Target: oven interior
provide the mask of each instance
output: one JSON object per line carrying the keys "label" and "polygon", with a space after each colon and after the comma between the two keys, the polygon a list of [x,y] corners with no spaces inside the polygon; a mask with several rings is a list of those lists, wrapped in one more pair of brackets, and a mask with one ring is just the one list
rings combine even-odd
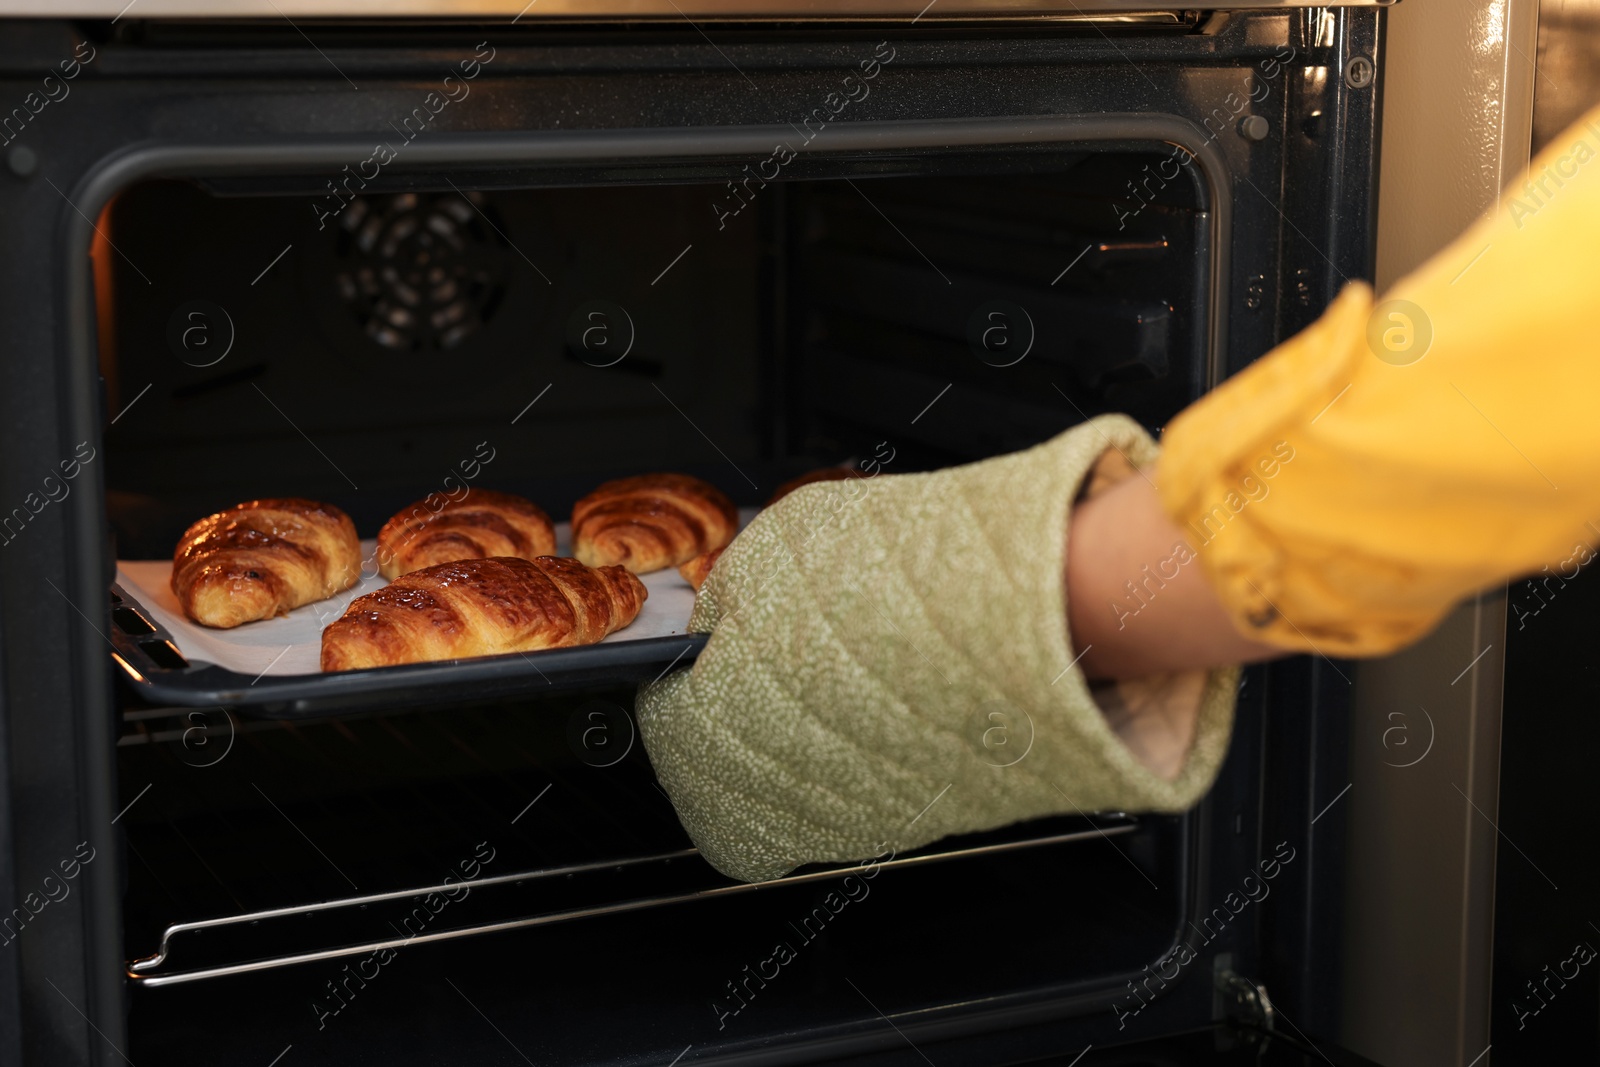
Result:
{"label": "oven interior", "polygon": [[[712,480],[742,505],[759,505],[780,481],[818,465],[878,458],[887,474],[932,469],[1027,446],[1101,411],[1128,411],[1153,430],[1207,386],[1211,219],[1196,179],[1138,187],[1166,152],[1150,144],[871,154],[796,162],[769,183],[726,161],[600,162],[579,170],[400,175],[346,197],[320,176],[139,182],[108,207],[94,254],[98,332],[108,420],[104,465],[113,551],[118,559],[164,559],[190,521],[239,500],[280,494],[326,499],[350,512],[363,536],[487,448],[476,484],[526,494],[558,517],[601,479],[649,470],[682,470]],[[455,701],[276,721],[232,710],[153,706],[119,681],[119,775],[130,1057],[140,1063],[268,1062],[292,1045],[294,1062],[671,1062],[674,1057],[832,1055],[847,1047],[901,1049],[884,1015],[918,1011],[930,1023],[1033,1008],[1058,1016],[1100,1009],[1173,942],[1195,894],[1195,818],[1073,814],[896,855],[872,870],[809,870],[760,888],[735,887],[694,855],[633,734],[631,689]]]}

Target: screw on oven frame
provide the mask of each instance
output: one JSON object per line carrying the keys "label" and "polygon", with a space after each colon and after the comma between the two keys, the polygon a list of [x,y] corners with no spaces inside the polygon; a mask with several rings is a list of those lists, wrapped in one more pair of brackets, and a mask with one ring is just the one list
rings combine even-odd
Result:
{"label": "screw on oven frame", "polygon": [[1363,55],[1358,55],[1351,58],[1346,64],[1344,70],[1344,80],[1351,89],[1363,89],[1373,84],[1376,74],[1375,65],[1371,59]]}
{"label": "screw on oven frame", "polygon": [[8,169],[17,177],[24,178],[31,176],[36,170],[38,165],[38,157],[36,152],[30,147],[23,145],[14,146],[7,154],[6,161]]}

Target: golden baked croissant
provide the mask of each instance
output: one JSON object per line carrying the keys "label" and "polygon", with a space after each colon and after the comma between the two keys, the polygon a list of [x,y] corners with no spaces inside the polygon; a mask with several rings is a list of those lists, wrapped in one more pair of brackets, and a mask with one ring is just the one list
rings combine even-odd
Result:
{"label": "golden baked croissant", "polygon": [[780,485],[764,505],[770,507],[784,497],[803,486],[818,482],[842,480],[854,477],[861,477],[862,473],[853,466],[845,465],[835,465],[812,470]]}
{"label": "golden baked croissant", "polygon": [[[780,485],[766,503],[768,508],[796,489],[815,482],[841,480],[855,476],[860,476],[860,472],[850,466],[832,466],[813,470]],[[679,565],[677,570],[697,593],[726,546],[695,557]]]}
{"label": "golden baked croissant", "polygon": [[376,542],[380,576],[390,579],[433,565],[464,559],[513,556],[528,559],[553,554],[556,544],[553,524],[544,511],[523,497],[485,489],[471,489],[459,502],[443,495],[444,504],[437,508],[430,506],[431,496],[397,513],[381,528]]}
{"label": "golden baked croissant", "polygon": [[508,557],[462,560],[429,567],[403,576],[383,588],[352,601],[344,615],[322,632],[321,669],[332,671],[530,651],[594,643],[634,621],[648,594],[643,584],[623,567],[591,568],[574,559],[545,556],[532,560]]}
{"label": "golden baked croissant", "polygon": [[359,577],[361,549],[353,522],[343,511],[329,504],[293,498],[248,501],[198,521],[184,533],[175,551],[171,587],[184,612],[197,623],[214,628],[231,628],[250,621],[270,618],[349,588]]}
{"label": "golden baked croissant", "polygon": [[577,559],[594,566],[619,564],[638,575],[678,564],[728,544],[738,529],[738,510],[725,494],[704,481],[686,475],[663,473],[629,477],[605,483],[575,504],[572,519],[573,550]]}
{"label": "golden baked croissant", "polygon": [[679,565],[677,571],[681,575],[697,593],[727,546],[725,546],[693,558]]}

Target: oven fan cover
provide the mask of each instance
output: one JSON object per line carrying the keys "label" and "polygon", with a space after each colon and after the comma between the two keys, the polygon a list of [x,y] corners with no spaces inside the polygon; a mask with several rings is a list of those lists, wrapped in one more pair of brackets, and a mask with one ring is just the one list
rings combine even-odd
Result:
{"label": "oven fan cover", "polygon": [[480,195],[402,193],[383,197],[356,197],[340,215],[334,250],[337,266],[334,281],[338,294],[367,337],[384,348],[405,353],[453,349],[484,328],[505,296],[506,274],[502,237]]}

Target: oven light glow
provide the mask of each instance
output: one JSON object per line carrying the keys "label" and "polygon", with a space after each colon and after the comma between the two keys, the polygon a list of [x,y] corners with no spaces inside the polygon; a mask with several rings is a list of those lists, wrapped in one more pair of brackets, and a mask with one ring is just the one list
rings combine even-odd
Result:
{"label": "oven light glow", "polygon": [[146,681],[145,677],[131,664],[117,652],[113,651],[112,654],[114,660],[136,681],[142,683]]}

